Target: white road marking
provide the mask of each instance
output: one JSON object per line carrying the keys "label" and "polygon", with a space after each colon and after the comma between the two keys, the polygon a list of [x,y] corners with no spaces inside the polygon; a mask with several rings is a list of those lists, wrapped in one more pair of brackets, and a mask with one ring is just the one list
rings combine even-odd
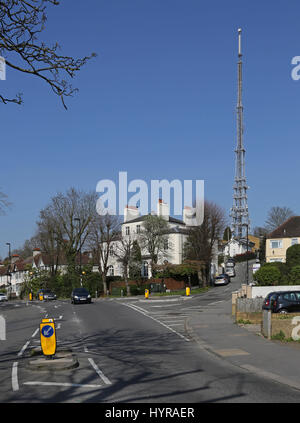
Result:
{"label": "white road marking", "polygon": [[66,383],[50,382],[32,381],[22,383],[25,385],[29,385],[34,386],[32,385],[49,386],[54,386],[73,387],[94,388],[98,389],[104,387],[101,385],[94,384],[96,385],[88,384],[78,384]]}
{"label": "white road marking", "polygon": [[177,304],[167,304],[163,305],[151,305],[152,308],[159,308],[172,307],[176,307],[179,305]]}
{"label": "white road marking", "polygon": [[39,330],[39,328],[37,328],[35,332],[32,334],[32,338],[35,337]]}
{"label": "white road marking", "polygon": [[14,362],[13,364],[12,371],[12,390],[15,391],[19,390],[18,377],[18,362]]}
{"label": "white road marking", "polygon": [[22,356],[28,346],[30,342],[31,341],[27,341],[27,343],[23,346],[21,350],[19,351],[18,356]]}
{"label": "white road marking", "polygon": [[223,302],[223,300],[219,301],[217,301],[207,304],[208,306],[211,305],[217,304]]}
{"label": "white road marking", "polygon": [[98,375],[103,381],[105,384],[109,385],[113,384],[110,381],[97,366],[92,358],[88,358],[88,360]]}
{"label": "white road marking", "polygon": [[5,341],[6,339],[6,319],[2,316],[0,314],[0,341]]}
{"label": "white road marking", "polygon": [[172,323],[170,324],[173,328],[173,326],[181,326],[184,324],[182,323]]}
{"label": "white road marking", "polygon": [[123,304],[126,306],[132,308],[132,309],[141,313],[147,317],[153,320],[166,328],[172,332],[176,334],[180,337],[184,339],[185,341],[190,342],[190,339],[186,338],[185,336],[174,330],[174,329],[167,325],[150,315],[146,313],[145,313],[137,308],[136,306],[128,304]]}

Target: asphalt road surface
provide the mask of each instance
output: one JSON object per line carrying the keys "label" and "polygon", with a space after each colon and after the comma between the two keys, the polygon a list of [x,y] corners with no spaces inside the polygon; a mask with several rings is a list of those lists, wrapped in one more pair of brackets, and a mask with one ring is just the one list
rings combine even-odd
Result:
{"label": "asphalt road surface", "polygon": [[[0,403],[16,402],[23,403],[37,403],[41,402],[64,403],[72,402],[81,403],[93,402],[102,403],[260,403],[300,402],[300,391],[296,390],[275,382],[267,380],[238,368],[202,350],[186,331],[186,320],[191,314],[199,316],[201,322],[201,311],[207,307],[217,310],[221,302],[230,300],[232,291],[239,287],[244,277],[245,266],[240,266],[237,275],[228,286],[211,288],[209,292],[196,296],[171,298],[148,301],[142,298],[115,300],[98,300],[90,304],[73,305],[68,301],[37,302],[11,302],[0,305],[0,315],[6,319],[6,339],[0,341]],[[47,317],[55,319],[58,350],[72,350],[80,366],[67,370],[32,370],[29,365],[32,350],[40,345],[39,325],[42,318]]]}

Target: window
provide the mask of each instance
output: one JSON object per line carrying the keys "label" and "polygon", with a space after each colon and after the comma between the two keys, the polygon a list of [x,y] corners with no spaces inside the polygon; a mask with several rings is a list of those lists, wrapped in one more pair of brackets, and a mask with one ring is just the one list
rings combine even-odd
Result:
{"label": "window", "polygon": [[108,275],[110,276],[114,276],[114,268],[111,264],[108,269]]}
{"label": "window", "polygon": [[140,234],[140,225],[137,225],[136,228],[136,233],[139,234]]}
{"label": "window", "polygon": [[271,249],[282,248],[282,240],[271,240],[270,243],[270,247]]}
{"label": "window", "polygon": [[168,240],[166,237],[164,240],[164,250],[168,250],[169,246]]}
{"label": "window", "polygon": [[144,277],[148,277],[148,263],[145,261],[143,264],[143,275]]}
{"label": "window", "polygon": [[287,300],[288,301],[296,301],[296,297],[294,293],[292,292],[288,293],[287,293],[283,295],[283,299]]}
{"label": "window", "polygon": [[291,242],[291,246],[292,245],[298,244],[298,238],[292,238]]}
{"label": "window", "polygon": [[130,235],[130,227],[128,226],[127,225],[125,229],[126,231],[126,235]]}
{"label": "window", "polygon": [[109,255],[112,256],[114,255],[114,247],[112,246],[110,246],[109,251]]}

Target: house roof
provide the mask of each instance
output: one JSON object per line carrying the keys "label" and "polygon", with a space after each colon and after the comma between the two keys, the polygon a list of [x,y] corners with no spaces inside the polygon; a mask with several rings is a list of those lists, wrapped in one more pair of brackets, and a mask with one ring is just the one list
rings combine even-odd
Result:
{"label": "house roof", "polygon": [[[122,225],[126,225],[130,223],[140,222],[141,221],[145,221],[146,219],[149,215],[143,215],[131,220],[127,221],[123,223],[122,224]],[[186,226],[186,224],[181,220],[175,218],[171,216],[169,216],[168,221],[169,223],[173,223],[180,224]]]}
{"label": "house roof", "polygon": [[281,225],[272,232],[267,235],[267,239],[274,238],[285,238],[296,237],[300,237],[300,216],[293,216],[287,220]]}

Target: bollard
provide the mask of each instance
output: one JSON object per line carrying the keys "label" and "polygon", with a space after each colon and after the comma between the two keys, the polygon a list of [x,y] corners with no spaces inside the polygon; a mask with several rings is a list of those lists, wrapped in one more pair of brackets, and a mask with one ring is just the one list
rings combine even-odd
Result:
{"label": "bollard", "polygon": [[32,293],[30,291],[29,296],[29,300],[32,301]]}
{"label": "bollard", "polygon": [[189,296],[190,294],[190,287],[186,287],[186,296]]}
{"label": "bollard", "polygon": [[147,298],[148,300],[149,296],[149,290],[147,289],[145,289],[145,298]]}
{"label": "bollard", "polygon": [[56,352],[56,333],[55,328],[54,319],[42,319],[42,323],[40,325],[40,338],[42,351],[44,355],[46,358],[51,357],[52,359]]}

